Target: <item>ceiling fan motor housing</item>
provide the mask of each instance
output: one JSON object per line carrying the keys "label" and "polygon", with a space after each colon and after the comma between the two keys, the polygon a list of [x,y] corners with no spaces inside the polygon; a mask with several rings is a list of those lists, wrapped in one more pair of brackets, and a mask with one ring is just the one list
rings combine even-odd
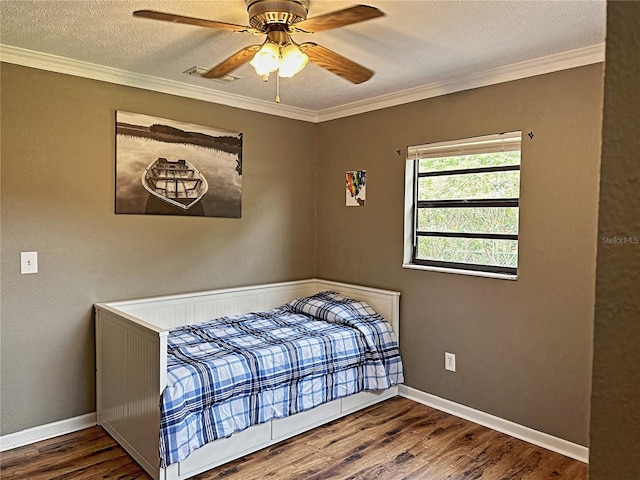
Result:
{"label": "ceiling fan motor housing", "polygon": [[264,32],[268,29],[267,26],[273,24],[284,24],[289,25],[306,19],[309,6],[309,0],[246,0],[249,17],[249,22],[252,27]]}

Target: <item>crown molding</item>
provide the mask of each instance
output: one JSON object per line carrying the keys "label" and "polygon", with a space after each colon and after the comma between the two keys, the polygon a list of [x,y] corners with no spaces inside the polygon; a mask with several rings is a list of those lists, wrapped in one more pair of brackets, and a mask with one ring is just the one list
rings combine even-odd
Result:
{"label": "crown molding", "polygon": [[572,68],[603,62],[605,58],[605,43],[560,53],[468,75],[464,75],[452,80],[437,82],[402,91],[375,97],[362,101],[343,105],[318,111],[316,122],[322,122],[404,104],[457,92],[501,83]]}
{"label": "crown molding", "polygon": [[305,109],[250,98],[234,94],[212,90],[207,88],[190,84],[132,72],[26,49],[0,44],[0,61],[43,70],[75,76],[174,95],[283,117],[311,122],[317,121],[315,112]]}
{"label": "crown molding", "polygon": [[316,111],[284,105],[213,90],[189,84],[136,73],[7,45],[0,44],[0,61],[60,73],[190,98],[277,116],[317,123],[404,104],[465,90],[506,82],[567,69],[603,62],[605,57],[605,43],[595,45],[535,59],[468,75],[463,75],[453,80],[432,83],[422,86],[322,110]]}

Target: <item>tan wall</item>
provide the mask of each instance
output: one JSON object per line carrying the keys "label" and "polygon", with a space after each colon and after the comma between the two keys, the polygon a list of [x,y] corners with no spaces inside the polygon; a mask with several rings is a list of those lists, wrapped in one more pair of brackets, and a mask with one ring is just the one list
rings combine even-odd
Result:
{"label": "tan wall", "polygon": [[[403,292],[401,337],[408,385],[581,444],[588,444],[590,375],[595,275],[596,227],[603,66],[592,66],[450,95],[316,125],[156,93],[8,65],[2,65],[2,434],[94,411],[92,302],[317,276],[395,289]],[[517,129],[535,134],[523,142],[520,279],[516,282],[402,269],[404,158],[395,151],[414,144]],[[241,131],[245,134],[242,219],[158,217],[113,215],[114,115],[120,109]],[[345,208],[344,171],[367,168],[367,207]],[[40,274],[19,275],[19,251],[39,251]],[[459,371],[452,375],[443,371],[443,351],[456,352]],[[167,248],[179,247],[179,255],[160,258]]]}
{"label": "tan wall", "polygon": [[[318,277],[360,283],[401,290],[401,341],[407,385],[583,445],[588,445],[591,367],[603,72],[600,64],[453,94],[320,124],[318,128],[317,187]],[[512,281],[402,269],[405,152],[407,145],[462,138],[513,130],[523,130],[519,279]],[[367,206],[345,208],[344,171],[356,169],[367,170]],[[444,351],[456,353],[457,373],[444,372]]]}
{"label": "tan wall", "polygon": [[606,77],[604,95],[604,110],[597,273],[592,409],[591,416],[590,480],[634,480],[640,478],[640,324],[640,131],[640,62],[640,2],[609,2],[607,10],[607,28]]}
{"label": "tan wall", "polygon": [[[3,64],[1,108],[2,132],[1,157],[2,298],[1,433],[5,434],[94,411],[94,352],[92,306],[93,302],[311,277],[315,274],[314,188],[315,130],[312,124],[157,93]],[[115,111],[119,109],[244,132],[242,219],[123,215],[114,215]],[[40,274],[20,275],[20,251],[38,251]]]}

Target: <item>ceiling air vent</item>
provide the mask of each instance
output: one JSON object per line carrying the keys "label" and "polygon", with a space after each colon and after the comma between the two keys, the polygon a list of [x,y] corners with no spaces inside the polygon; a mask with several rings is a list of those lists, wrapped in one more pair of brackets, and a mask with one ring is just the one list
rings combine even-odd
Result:
{"label": "ceiling air vent", "polygon": [[[202,75],[207,72],[209,69],[197,66],[193,66],[182,73],[192,76],[206,78]],[[228,74],[220,78],[208,78],[206,79],[214,82],[228,84],[240,79],[240,77]]]}

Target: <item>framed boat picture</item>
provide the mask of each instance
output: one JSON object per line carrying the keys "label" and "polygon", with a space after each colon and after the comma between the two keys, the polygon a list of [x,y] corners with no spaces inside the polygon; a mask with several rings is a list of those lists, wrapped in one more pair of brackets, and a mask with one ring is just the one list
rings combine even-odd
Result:
{"label": "framed boat picture", "polygon": [[241,217],[242,169],[242,133],[129,112],[116,111],[116,169],[115,214],[179,215],[236,218]]}

